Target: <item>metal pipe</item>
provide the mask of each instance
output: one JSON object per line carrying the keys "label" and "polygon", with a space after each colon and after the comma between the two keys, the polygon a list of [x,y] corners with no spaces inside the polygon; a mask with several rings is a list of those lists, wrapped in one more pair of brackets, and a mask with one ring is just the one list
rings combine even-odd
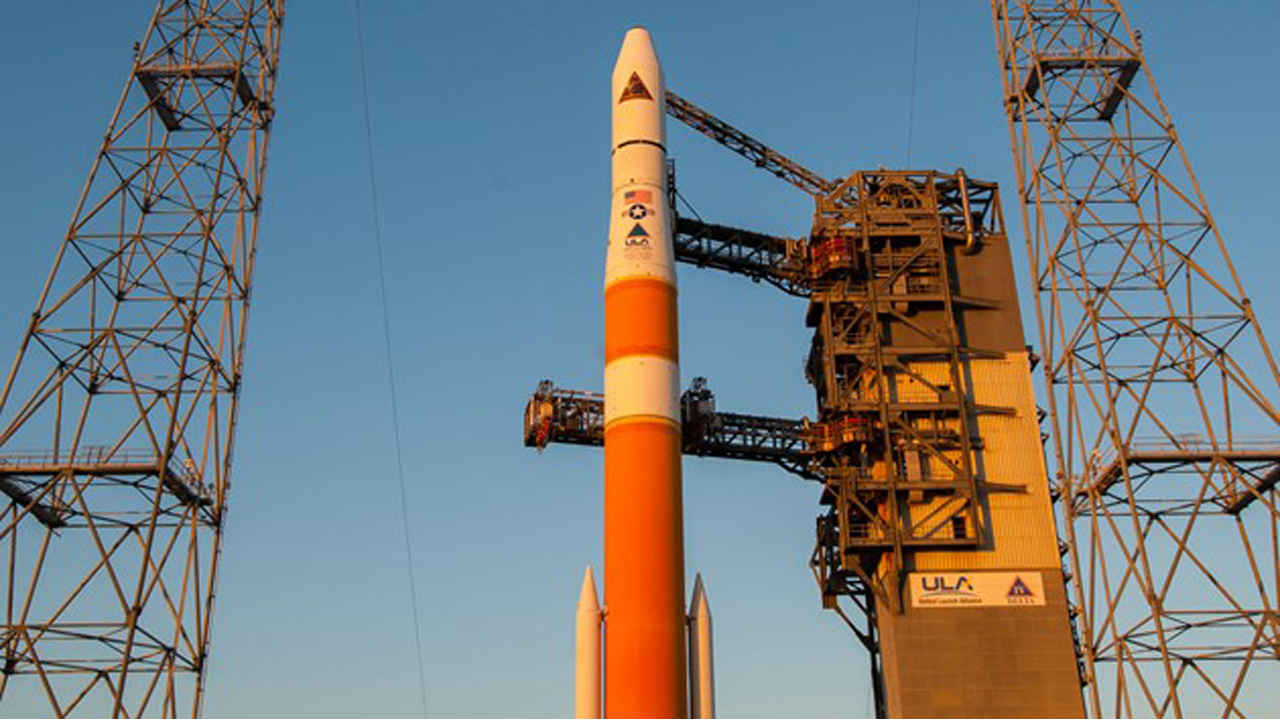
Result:
{"label": "metal pipe", "polygon": [[974,231],[972,212],[970,208],[966,174],[962,168],[957,168],[956,175],[960,193],[966,233],[966,242],[963,250],[967,254],[972,254],[977,251],[978,239]]}

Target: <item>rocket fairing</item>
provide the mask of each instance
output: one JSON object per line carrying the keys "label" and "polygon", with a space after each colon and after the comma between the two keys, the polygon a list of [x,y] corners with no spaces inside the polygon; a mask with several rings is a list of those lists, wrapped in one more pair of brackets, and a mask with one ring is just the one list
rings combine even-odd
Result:
{"label": "rocket fairing", "polygon": [[667,203],[667,167],[665,145],[665,84],[648,32],[635,27],[627,32],[613,72],[611,97],[613,125],[612,198],[605,289],[605,473],[604,588],[606,612],[604,654],[604,717],[687,718],[682,498],[676,286],[671,211]]}

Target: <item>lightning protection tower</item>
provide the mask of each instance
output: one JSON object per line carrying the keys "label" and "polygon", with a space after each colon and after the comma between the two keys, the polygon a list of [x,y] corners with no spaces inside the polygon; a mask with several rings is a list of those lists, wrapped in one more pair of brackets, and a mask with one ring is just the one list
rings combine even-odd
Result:
{"label": "lightning protection tower", "polygon": [[1280,375],[1257,318],[1241,284],[1144,57],[1140,35],[1130,27],[1118,0],[993,0],[992,8],[1037,313],[1052,439],[1047,449],[1069,556],[1089,711],[1096,717],[1151,715],[1243,716],[1269,693],[1278,677],[1277,578],[1280,574],[1275,486],[1280,477],[1280,416],[1274,404]]}
{"label": "lightning protection tower", "polygon": [[135,54],[128,80],[0,397],[0,490],[9,500],[0,515],[0,538],[6,559],[0,700],[45,703],[51,715],[195,715],[201,708],[243,364],[243,354],[284,5],[283,0],[161,0]]}

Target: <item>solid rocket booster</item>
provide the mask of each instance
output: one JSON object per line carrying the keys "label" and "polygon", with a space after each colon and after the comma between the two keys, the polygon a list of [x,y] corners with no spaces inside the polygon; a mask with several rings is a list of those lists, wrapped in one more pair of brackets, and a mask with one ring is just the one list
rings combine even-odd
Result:
{"label": "solid rocket booster", "polygon": [[690,718],[703,719],[715,718],[712,632],[709,605],[700,574],[696,577],[688,619],[688,625]]}
{"label": "solid rocket booster", "polygon": [[576,631],[575,706],[575,718],[601,718],[601,610],[598,603],[594,577],[589,566],[584,577],[577,608]]}
{"label": "solid rocket booster", "polygon": [[605,286],[605,583],[604,717],[687,718],[679,383],[677,335],[677,291],[670,209],[666,199],[665,82],[647,30],[633,27],[626,35],[612,76],[613,158],[611,215]]}

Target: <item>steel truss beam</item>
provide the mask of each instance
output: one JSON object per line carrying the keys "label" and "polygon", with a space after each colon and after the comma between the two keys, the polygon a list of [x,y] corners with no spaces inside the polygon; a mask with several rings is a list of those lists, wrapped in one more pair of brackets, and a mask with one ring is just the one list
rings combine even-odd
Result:
{"label": "steel truss beam", "polygon": [[793,161],[742,131],[672,92],[666,91],[666,106],[667,114],[746,158],[757,166],[811,195],[828,194],[835,184],[803,166]]}
{"label": "steel truss beam", "polygon": [[1145,61],[1139,35],[1129,26],[1118,0],[993,0],[992,8],[1040,331],[1062,529],[1068,541],[1090,713],[1098,717],[1144,715],[1243,716],[1272,694],[1278,673],[1277,579],[1280,575],[1276,483],[1280,470],[1280,416],[1274,404],[1280,373]]}
{"label": "steel truss beam", "polygon": [[[803,478],[812,480],[818,478],[807,470],[809,422],[802,420],[719,412],[715,408],[715,399],[704,378],[695,378],[691,387],[681,397],[684,454],[716,458],[771,462]],[[524,432],[526,446],[542,449],[551,443],[602,446],[604,437],[603,396],[598,393],[558,389],[549,381],[543,381],[526,406]]]}
{"label": "steel truss beam", "polygon": [[0,398],[0,488],[10,501],[0,513],[0,539],[7,557],[0,700],[43,703],[51,715],[188,716],[200,713],[241,383],[247,319],[283,16],[283,0],[162,0],[136,50],[130,75]]}
{"label": "steel truss beam", "polygon": [[790,294],[803,297],[808,297],[807,261],[804,255],[805,246],[802,241],[776,237],[760,233],[678,216],[674,241],[676,260],[703,268],[711,268],[746,276],[754,280],[767,282]]}

